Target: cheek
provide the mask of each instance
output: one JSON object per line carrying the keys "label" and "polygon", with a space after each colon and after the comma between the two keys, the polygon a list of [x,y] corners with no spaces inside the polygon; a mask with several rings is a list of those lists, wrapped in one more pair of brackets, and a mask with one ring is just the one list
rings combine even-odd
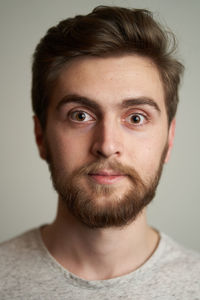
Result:
{"label": "cheek", "polygon": [[128,155],[130,159],[132,165],[140,174],[144,174],[144,176],[156,172],[159,166],[161,157],[166,144],[167,138],[164,133],[164,135],[155,135],[144,136],[137,139],[130,139],[129,142],[129,151]]}
{"label": "cheek", "polygon": [[88,143],[88,139],[87,135],[77,135],[69,131],[53,130],[47,137],[47,142],[50,148],[51,155],[54,162],[58,167],[68,169],[68,170],[72,170],[75,168],[83,165],[88,155],[89,144]]}

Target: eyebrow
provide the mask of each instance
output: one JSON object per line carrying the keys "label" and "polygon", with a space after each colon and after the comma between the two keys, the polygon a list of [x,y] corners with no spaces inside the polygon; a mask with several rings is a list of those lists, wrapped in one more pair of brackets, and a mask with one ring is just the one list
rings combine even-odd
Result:
{"label": "eyebrow", "polygon": [[62,106],[67,104],[70,103],[75,103],[83,105],[94,109],[95,110],[99,110],[100,112],[101,108],[100,105],[93,100],[79,95],[73,94],[69,94],[71,95],[64,96],[61,100],[56,107],[57,110],[59,110]]}
{"label": "eyebrow", "polygon": [[[101,106],[95,101],[86,97],[75,94],[71,94],[63,97],[59,103],[57,104],[56,109],[59,110],[62,106],[67,104],[70,103],[75,103],[83,105],[98,111],[102,111]],[[118,106],[121,108],[128,108],[134,106],[143,105],[147,105],[153,107],[157,112],[161,113],[161,110],[158,105],[153,99],[146,97],[138,97],[136,98],[126,99],[122,101],[123,102],[117,105]]]}
{"label": "eyebrow", "polygon": [[161,113],[161,110],[158,105],[153,99],[146,97],[139,97],[137,98],[136,98],[124,100],[120,106],[122,106],[122,108],[127,108],[131,106],[144,105],[148,105],[152,107],[160,113]]}

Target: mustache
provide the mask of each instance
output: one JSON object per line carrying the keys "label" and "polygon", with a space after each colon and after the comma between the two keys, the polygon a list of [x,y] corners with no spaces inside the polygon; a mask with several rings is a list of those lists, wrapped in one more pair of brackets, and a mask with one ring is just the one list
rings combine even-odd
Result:
{"label": "mustache", "polygon": [[79,176],[88,175],[92,173],[97,173],[102,170],[107,169],[108,169],[114,172],[119,173],[123,175],[127,176],[134,182],[140,180],[142,180],[141,179],[137,171],[132,167],[130,167],[119,162],[115,160],[111,161],[106,160],[104,159],[100,159],[100,160],[90,163],[87,164],[78,169],[76,169],[73,173],[73,177]]}

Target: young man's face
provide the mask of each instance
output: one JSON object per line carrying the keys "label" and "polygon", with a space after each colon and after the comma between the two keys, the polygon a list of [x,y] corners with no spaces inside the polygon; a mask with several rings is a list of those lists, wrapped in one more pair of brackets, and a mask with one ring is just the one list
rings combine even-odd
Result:
{"label": "young man's face", "polygon": [[44,134],[36,123],[36,134],[41,156],[49,161],[54,185],[61,198],[67,205],[67,209],[81,221],[90,227],[122,226],[134,220],[143,209],[152,199],[161,173],[163,162],[168,158],[172,145],[174,133],[174,121],[169,130],[164,99],[164,91],[158,71],[154,65],[149,59],[133,55],[119,57],[99,58],[81,58],[73,61],[61,71],[50,97],[46,129]]}

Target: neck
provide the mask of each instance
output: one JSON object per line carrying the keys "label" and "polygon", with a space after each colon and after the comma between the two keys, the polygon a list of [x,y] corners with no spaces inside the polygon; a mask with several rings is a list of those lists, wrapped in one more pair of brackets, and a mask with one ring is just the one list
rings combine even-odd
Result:
{"label": "neck", "polygon": [[62,201],[59,201],[57,217],[53,223],[43,228],[42,233],[43,240],[52,256],[64,267],[69,271],[84,279],[91,280],[101,280],[121,276],[131,272],[139,267],[151,256],[158,244],[158,233],[148,226],[146,220],[146,215],[145,210],[140,214],[134,222],[122,228],[91,229],[80,223],[70,214],[66,210],[66,208]]}

